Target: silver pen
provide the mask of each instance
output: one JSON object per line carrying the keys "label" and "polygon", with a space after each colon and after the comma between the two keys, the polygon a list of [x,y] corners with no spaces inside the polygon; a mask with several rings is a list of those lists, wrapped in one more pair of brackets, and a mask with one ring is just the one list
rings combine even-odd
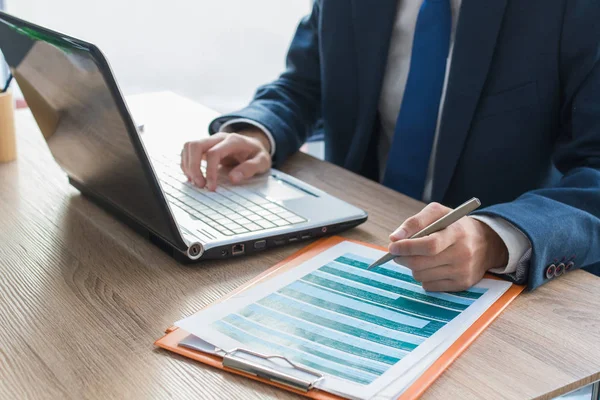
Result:
{"label": "silver pen", "polygon": [[[444,216],[410,237],[409,239],[414,239],[421,238],[442,230],[454,223],[478,208],[479,208],[481,204],[480,200],[476,198],[472,198],[472,199],[464,203]],[[394,259],[396,256],[389,253],[384,256],[370,265],[366,270],[370,270],[373,268],[384,264]]]}

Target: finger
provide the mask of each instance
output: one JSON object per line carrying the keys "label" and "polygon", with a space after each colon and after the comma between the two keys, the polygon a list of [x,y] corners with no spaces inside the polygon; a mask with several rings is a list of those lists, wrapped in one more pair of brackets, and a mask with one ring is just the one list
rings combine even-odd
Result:
{"label": "finger", "polygon": [[227,137],[227,138],[210,149],[206,153],[206,159],[207,163],[206,172],[206,185],[209,190],[213,191],[217,188],[218,170],[221,160],[235,153],[244,151],[247,147],[247,143],[240,137],[231,135]]}
{"label": "finger", "polygon": [[201,170],[201,165],[204,154],[212,147],[224,140],[224,135],[217,134],[205,139],[198,141],[190,142],[187,147],[187,164],[188,176],[195,185],[202,188],[207,184]]}
{"label": "finger", "polygon": [[430,282],[442,280],[457,280],[458,271],[459,267],[454,264],[444,264],[446,265],[441,265],[431,268],[413,271],[412,275],[415,280],[424,284]]}
{"label": "finger", "polygon": [[419,255],[415,256],[401,256],[394,259],[395,262],[410,269],[414,274],[419,271],[422,271],[452,264],[454,261],[454,249],[451,247],[438,254],[433,256],[423,256]]}
{"label": "finger", "polygon": [[442,279],[444,280],[433,281],[425,283],[424,282],[422,286],[424,290],[432,292],[457,292],[469,289],[469,287],[464,285],[464,283],[461,283],[454,280],[446,279]]}
{"label": "finger", "polygon": [[189,147],[188,165],[189,173],[190,178],[194,185],[201,188],[205,186],[206,182],[204,177],[202,173],[201,166],[202,161],[204,152],[208,149],[208,145],[201,142],[192,142]]}
{"label": "finger", "polygon": [[389,252],[394,255],[401,256],[433,256],[441,253],[453,245],[456,241],[455,237],[452,234],[453,231],[440,231],[419,239],[406,239],[391,243],[388,248]]}
{"label": "finger", "polygon": [[191,169],[190,165],[192,157],[191,145],[191,141],[187,147],[187,148],[185,160],[187,172],[188,179],[191,183],[193,180],[193,178]]}
{"label": "finger", "polygon": [[258,174],[264,173],[269,169],[271,165],[271,161],[269,156],[265,152],[260,152],[254,157],[240,164],[229,172],[229,177],[232,183],[236,184],[252,177]]}
{"label": "finger", "polygon": [[396,231],[390,235],[390,241],[396,241],[408,238],[417,233],[429,225],[448,213],[450,209],[438,203],[430,203],[420,212],[412,217],[408,218]]}
{"label": "finger", "polygon": [[188,150],[189,142],[186,142],[184,145],[181,153],[181,157],[180,166],[183,172],[188,178],[189,181],[189,176],[187,170],[187,161],[188,153],[187,155]]}

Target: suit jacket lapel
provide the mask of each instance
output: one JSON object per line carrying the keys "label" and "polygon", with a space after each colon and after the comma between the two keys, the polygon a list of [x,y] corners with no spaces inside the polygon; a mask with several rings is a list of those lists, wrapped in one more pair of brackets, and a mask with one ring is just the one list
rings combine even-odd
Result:
{"label": "suit jacket lapel", "polygon": [[351,0],[351,7],[354,26],[358,76],[359,114],[357,121],[357,126],[362,126],[360,134],[355,137],[351,145],[349,153],[346,159],[345,167],[357,172],[362,166],[366,152],[373,134],[374,123],[376,118],[381,87],[383,80],[392,31],[396,14],[397,0]]}
{"label": "suit jacket lapel", "polygon": [[507,0],[463,0],[456,33],[453,55],[436,155],[433,182],[432,201],[442,201],[452,178],[466,140],[481,93],[485,83],[494,53],[497,37],[500,31]]}

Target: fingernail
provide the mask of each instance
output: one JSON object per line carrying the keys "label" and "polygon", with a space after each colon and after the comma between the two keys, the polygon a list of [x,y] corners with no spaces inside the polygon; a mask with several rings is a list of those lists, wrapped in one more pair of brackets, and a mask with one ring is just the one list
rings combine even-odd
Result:
{"label": "fingernail", "polygon": [[406,238],[407,236],[407,231],[403,228],[398,228],[397,230],[392,233],[392,235],[390,235],[390,239],[394,241],[402,240]]}
{"label": "fingernail", "polygon": [[233,182],[236,183],[240,182],[243,178],[243,174],[242,173],[238,171],[235,171],[231,173],[230,177]]}

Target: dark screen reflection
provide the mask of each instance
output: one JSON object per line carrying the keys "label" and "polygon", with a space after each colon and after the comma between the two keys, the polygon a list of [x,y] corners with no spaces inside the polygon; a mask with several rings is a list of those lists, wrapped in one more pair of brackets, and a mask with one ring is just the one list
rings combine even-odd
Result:
{"label": "dark screen reflection", "polygon": [[77,181],[93,194],[115,205],[178,247],[183,248],[184,244],[153,187],[152,176],[144,170],[128,131],[128,127],[91,52],[82,44],[22,25],[0,14],[0,47],[30,107],[55,159],[71,178]]}

